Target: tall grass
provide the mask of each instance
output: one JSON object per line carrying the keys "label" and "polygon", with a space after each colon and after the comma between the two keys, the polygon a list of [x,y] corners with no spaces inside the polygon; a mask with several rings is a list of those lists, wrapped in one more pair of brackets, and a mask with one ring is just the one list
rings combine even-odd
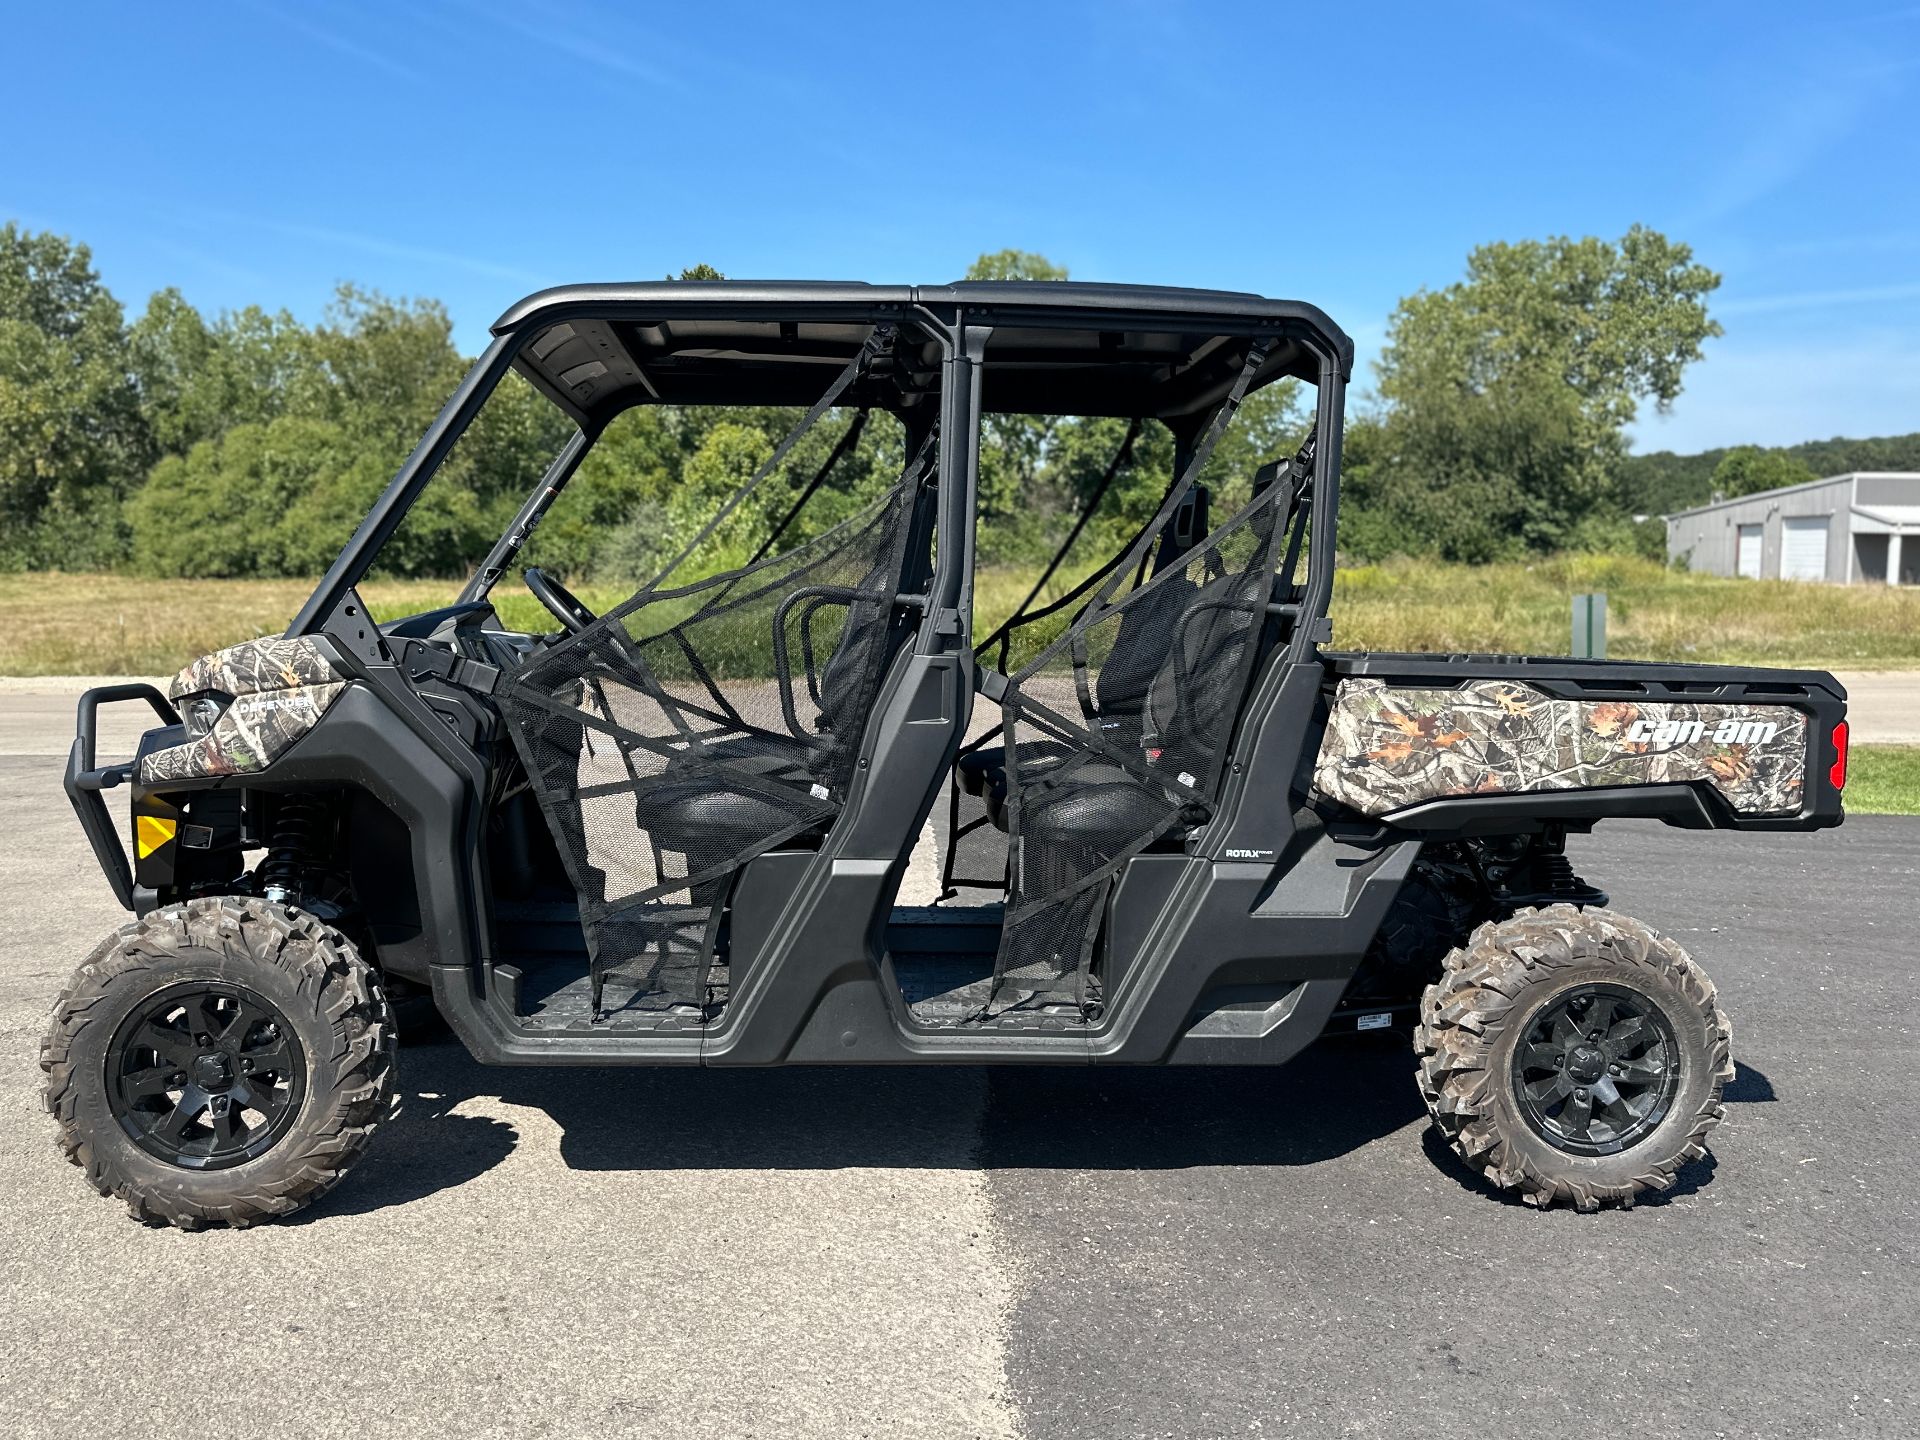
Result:
{"label": "tall grass", "polygon": [[1344,568],[1337,573],[1333,607],[1334,645],[1341,649],[1504,652],[1566,654],[1571,644],[1570,596],[1601,590],[1608,595],[1609,655],[1620,658],[1838,668],[1904,668],[1920,665],[1920,590],[1713,578],[1673,571],[1654,561],[1616,556],[1565,556],[1533,562],[1469,567],[1410,561]]}
{"label": "tall grass", "polygon": [[[1337,574],[1333,615],[1337,649],[1567,653],[1570,637],[1569,597],[1578,592],[1604,589],[1609,598],[1611,655],[1624,658],[1733,662],[1825,668],[1904,668],[1920,666],[1920,590],[1722,579],[1673,572],[1654,562],[1625,557],[1571,556],[1534,562],[1473,567],[1409,561],[1345,568]],[[155,581],[115,575],[0,574],[0,675],[162,674],[211,649],[282,629],[314,588],[311,580]],[[372,582],[363,591],[377,618],[386,619],[449,603],[460,587],[453,581]],[[984,635],[1011,611],[1032,584],[1033,571],[998,568],[976,577],[976,634]],[[552,629],[545,612],[515,583],[505,582],[496,597],[503,622],[516,629]],[[583,586],[580,597],[596,609],[610,607],[624,594]]]}

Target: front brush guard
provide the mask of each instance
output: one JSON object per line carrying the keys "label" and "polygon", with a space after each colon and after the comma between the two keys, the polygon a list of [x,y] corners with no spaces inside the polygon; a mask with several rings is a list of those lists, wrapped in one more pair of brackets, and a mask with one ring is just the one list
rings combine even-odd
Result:
{"label": "front brush guard", "polygon": [[101,793],[131,780],[135,762],[95,767],[97,712],[100,705],[137,699],[146,701],[165,725],[178,726],[182,720],[172,703],[155,687],[144,682],[95,687],[82,694],[77,706],[76,733],[64,779],[64,788],[117,901],[130,912],[136,910],[133,871]]}

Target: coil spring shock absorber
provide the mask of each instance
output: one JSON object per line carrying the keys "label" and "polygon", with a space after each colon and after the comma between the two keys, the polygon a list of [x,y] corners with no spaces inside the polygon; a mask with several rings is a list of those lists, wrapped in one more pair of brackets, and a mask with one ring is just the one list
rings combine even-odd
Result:
{"label": "coil spring shock absorber", "polygon": [[1536,858],[1536,878],[1539,891],[1558,896],[1572,897],[1584,888],[1565,853],[1546,852]]}
{"label": "coil spring shock absorber", "polygon": [[263,897],[278,904],[290,904],[301,898],[303,875],[309,868],[319,863],[329,837],[330,813],[325,801],[313,795],[286,794],[276,797],[273,827],[266,856],[258,873]]}

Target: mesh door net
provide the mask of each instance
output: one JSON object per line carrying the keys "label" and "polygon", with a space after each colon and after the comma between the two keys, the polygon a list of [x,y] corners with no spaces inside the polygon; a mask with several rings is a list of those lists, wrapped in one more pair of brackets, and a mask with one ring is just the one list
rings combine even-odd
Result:
{"label": "mesh door net", "polygon": [[[1001,890],[1006,879],[1007,837],[995,822],[1004,798],[1004,766],[996,764],[1003,753],[996,728],[963,744],[952,772],[940,901],[956,898],[963,889]],[[1113,483],[1130,464],[1144,424],[1137,417],[1130,422],[1104,470],[1090,488],[1068,533],[1013,613],[975,647],[976,658],[990,661],[996,671],[1007,672],[1016,636],[1081,603],[1131,551],[1141,536],[1137,532],[1119,552],[1096,563],[1080,581],[1052,602],[1038,603],[1053,577],[1079,552],[1081,541]]]}
{"label": "mesh door net", "polygon": [[[690,584],[668,588],[663,575],[581,632],[531,657],[510,679],[503,696],[507,723],[579,896],[591,964],[594,1009],[599,1015],[609,978],[635,987],[626,1004],[648,1009],[702,1004],[729,882],[746,860],[791,839],[827,829],[842,808],[865,723],[898,637],[898,594],[919,494],[935,443],[930,434],[893,488],[839,526],[783,554]],[[785,443],[713,523],[777,468]],[[794,432],[818,418],[836,390]]]}
{"label": "mesh door net", "polygon": [[1205,538],[1143,583],[1150,549],[1197,480],[1267,350],[1256,344],[1191,460],[1150,524],[1062,636],[1005,681],[1002,703],[1007,827],[1010,838],[1008,896],[989,1010],[1062,1004],[1087,1007],[1092,950],[1112,880],[1126,860],[1178,826],[1204,819],[1267,614],[1287,486],[1270,486]]}

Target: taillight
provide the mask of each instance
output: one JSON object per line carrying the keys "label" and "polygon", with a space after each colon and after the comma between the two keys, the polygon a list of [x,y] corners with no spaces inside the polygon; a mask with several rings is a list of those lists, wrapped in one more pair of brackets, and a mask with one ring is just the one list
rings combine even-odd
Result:
{"label": "taillight", "polygon": [[1829,772],[1830,782],[1836,790],[1843,790],[1846,780],[1849,737],[1849,727],[1847,722],[1843,721],[1836,725],[1832,733],[1832,741],[1836,755]]}

